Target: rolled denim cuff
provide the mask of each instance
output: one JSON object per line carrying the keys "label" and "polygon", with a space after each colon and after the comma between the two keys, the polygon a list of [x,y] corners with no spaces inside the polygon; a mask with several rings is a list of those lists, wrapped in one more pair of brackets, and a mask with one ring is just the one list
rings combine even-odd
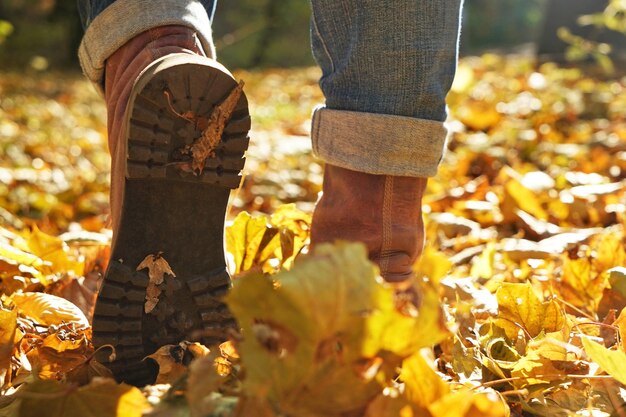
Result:
{"label": "rolled denim cuff", "polygon": [[312,123],[312,142],[313,152],[325,162],[344,168],[372,174],[417,177],[435,176],[446,145],[447,131],[443,122],[393,115],[337,110],[320,107],[314,111]]}
{"label": "rolled denim cuff", "polygon": [[215,49],[213,43],[211,25],[207,12],[202,4],[196,0],[117,0],[109,6],[92,21],[86,31],[79,48],[79,60],[84,73],[94,83],[101,84],[104,73],[105,61],[118,49],[135,36],[152,28],[168,25],[180,25],[190,27],[196,31],[205,52],[210,58],[215,58]]}

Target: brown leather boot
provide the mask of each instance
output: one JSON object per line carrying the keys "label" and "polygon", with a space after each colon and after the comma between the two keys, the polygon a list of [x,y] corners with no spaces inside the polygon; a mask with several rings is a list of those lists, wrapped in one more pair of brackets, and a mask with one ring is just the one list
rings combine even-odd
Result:
{"label": "brown leather boot", "polygon": [[[141,360],[161,346],[193,339],[195,334],[202,333],[206,344],[223,341],[235,322],[220,298],[228,289],[231,282],[225,267],[223,232],[225,215],[230,189],[238,187],[248,141],[250,121],[246,98],[232,75],[217,62],[206,57],[193,30],[182,26],[165,26],[142,33],[117,50],[107,61],[105,71],[105,96],[108,114],[109,145],[112,157],[111,192],[111,213],[114,235],[111,260],[99,292],[93,319],[93,340],[96,347],[108,344],[115,346],[115,361],[109,364],[117,379],[139,385],[152,382],[156,376],[154,367]],[[165,258],[175,275],[165,274],[163,282],[149,277],[147,269],[136,270],[146,257],[153,262]]]}
{"label": "brown leather boot", "polygon": [[412,266],[421,254],[424,243],[424,229],[421,210],[422,198],[427,182],[427,178],[404,177],[368,174],[326,164],[323,185],[323,194],[315,209],[312,222],[311,239],[312,248],[321,243],[339,240],[356,241],[364,243],[367,247],[369,258],[379,266],[381,275],[385,280],[401,287],[408,284],[413,275]]}

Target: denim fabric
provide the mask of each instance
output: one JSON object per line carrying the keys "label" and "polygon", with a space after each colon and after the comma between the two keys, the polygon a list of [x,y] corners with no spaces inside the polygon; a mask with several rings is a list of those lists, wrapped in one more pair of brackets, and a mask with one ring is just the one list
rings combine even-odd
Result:
{"label": "denim fabric", "polygon": [[[180,25],[188,27],[195,32],[205,54],[211,58],[215,58],[215,49],[213,44],[210,17],[205,6],[209,5],[214,6],[214,1],[185,0],[117,0],[111,1],[95,16],[87,15],[85,21],[87,27],[79,48],[78,54],[82,69],[86,76],[98,86],[102,85],[106,60],[121,47],[134,37],[153,28],[171,25]],[[104,3],[97,3],[93,1],[85,11],[94,11],[103,7]]]}
{"label": "denim fabric", "polygon": [[[77,6],[83,28],[86,30],[92,21],[108,6],[115,2],[115,0],[77,0]],[[217,0],[200,0],[200,1],[206,10],[210,20],[212,21],[217,3]]]}
{"label": "denim fabric", "polygon": [[456,69],[462,0],[311,0],[312,13],[311,26],[311,39],[313,54],[322,70],[320,85],[326,99],[326,107],[315,110],[312,123],[312,140],[314,153],[326,162],[340,167],[373,174],[422,177],[435,175],[445,148],[447,132],[443,123],[447,115],[445,99],[453,80]]}
{"label": "denim fabric", "polygon": [[313,13],[312,17],[311,34],[313,53],[323,72],[320,84],[326,98],[327,108],[407,116],[442,121],[446,118],[445,98],[453,80],[456,67],[461,0],[311,0]]}
{"label": "denim fabric", "polygon": [[[313,116],[311,137],[315,154],[327,163],[353,170],[375,174],[424,177],[435,175],[445,148],[447,132],[443,123],[446,118],[445,100],[456,70],[461,0],[312,0],[311,39],[313,54],[322,70],[320,85],[326,99],[326,106],[316,110]],[[195,29],[208,57],[215,57],[210,24],[217,0],[85,0],[78,4],[87,31],[78,52],[85,75],[98,84],[102,79],[105,60],[123,44],[141,32],[157,26],[182,24]]]}

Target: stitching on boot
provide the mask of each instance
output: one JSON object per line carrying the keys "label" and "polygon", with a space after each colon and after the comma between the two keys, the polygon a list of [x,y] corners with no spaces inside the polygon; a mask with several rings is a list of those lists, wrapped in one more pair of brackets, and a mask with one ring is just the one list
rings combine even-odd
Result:
{"label": "stitching on boot", "polygon": [[382,276],[384,277],[388,271],[389,265],[389,257],[387,253],[390,249],[392,241],[392,206],[393,200],[394,176],[385,176],[385,179],[383,195],[382,220],[382,242],[380,256],[380,271]]}

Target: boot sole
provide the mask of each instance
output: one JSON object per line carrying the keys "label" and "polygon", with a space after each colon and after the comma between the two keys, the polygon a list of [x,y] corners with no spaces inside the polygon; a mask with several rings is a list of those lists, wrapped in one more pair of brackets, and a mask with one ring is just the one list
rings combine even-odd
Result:
{"label": "boot sole", "polygon": [[[107,364],[117,380],[141,386],[154,382],[159,369],[153,361],[143,359],[165,344],[174,344],[184,340],[197,340],[193,333],[201,333],[200,341],[208,345],[226,340],[229,330],[237,324],[221,299],[230,287],[230,278],[226,270],[224,251],[224,223],[230,190],[239,186],[249,140],[250,120],[246,96],[242,93],[213,157],[208,158],[200,175],[180,169],[180,149],[196,140],[203,133],[194,124],[179,116],[189,111],[208,118],[216,105],[221,103],[238,84],[232,75],[216,61],[187,54],[173,54],[159,60],[142,73],[132,91],[126,118],[127,134],[127,162],[123,204],[119,229],[112,250],[111,260],[98,295],[93,318],[93,346],[113,345],[115,349],[115,360]],[[149,278],[146,269],[137,271],[137,266],[149,255],[159,254],[169,263],[177,277],[165,276],[157,306],[147,314],[144,309]]]}

